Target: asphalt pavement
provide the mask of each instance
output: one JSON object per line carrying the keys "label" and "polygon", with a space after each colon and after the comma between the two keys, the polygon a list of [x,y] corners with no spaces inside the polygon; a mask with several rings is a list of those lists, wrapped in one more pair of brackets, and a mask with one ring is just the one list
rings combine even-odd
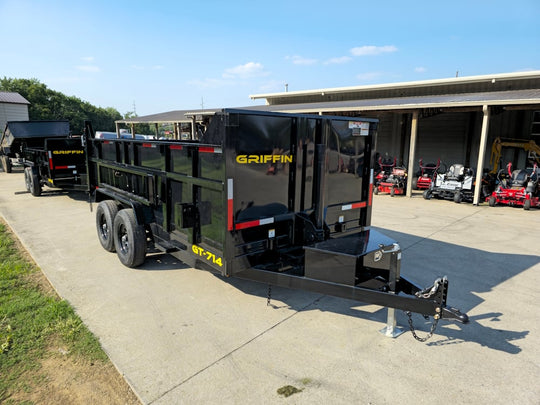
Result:
{"label": "asphalt pavement", "polygon": [[[449,276],[449,304],[469,314],[471,323],[464,325],[441,320],[432,338],[423,344],[412,338],[404,312],[397,311],[398,324],[407,331],[394,340],[378,332],[385,326],[387,310],[382,307],[306,292],[273,287],[271,305],[267,305],[268,286],[251,282],[224,278],[188,267],[169,255],[153,253],[139,269],[124,268],[114,253],[104,252],[97,239],[94,214],[85,194],[45,190],[40,198],[26,192],[21,171],[8,174],[0,172],[0,215],[5,219],[63,299],[69,300],[90,330],[98,337],[107,354],[144,404],[397,404],[540,404],[540,324],[536,307],[540,300],[540,210],[465,204],[439,200],[424,201],[419,193],[412,198],[383,195],[374,196],[372,226],[398,241],[403,249],[401,274],[423,286],[429,286],[438,276]],[[431,323],[416,314],[413,319],[421,337],[429,331]],[[286,398],[276,391],[290,384],[300,391]]]}

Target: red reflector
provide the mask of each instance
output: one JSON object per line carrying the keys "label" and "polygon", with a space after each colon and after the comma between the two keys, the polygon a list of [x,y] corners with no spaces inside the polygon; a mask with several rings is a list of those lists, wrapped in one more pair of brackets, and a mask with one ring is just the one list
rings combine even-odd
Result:
{"label": "red reflector", "polygon": [[250,221],[241,223],[237,223],[235,227],[238,230],[254,227],[258,226],[260,223],[260,221],[258,220],[253,220],[255,221]]}
{"label": "red reflector", "polygon": [[170,149],[173,150],[182,150],[183,148],[183,146],[181,145],[170,145]]}
{"label": "red reflector", "polygon": [[206,153],[214,153],[214,148],[212,147],[199,147],[199,152]]}
{"label": "red reflector", "polygon": [[234,224],[233,215],[233,201],[234,200],[230,199],[228,201],[228,230],[231,231],[233,230],[233,222]]}

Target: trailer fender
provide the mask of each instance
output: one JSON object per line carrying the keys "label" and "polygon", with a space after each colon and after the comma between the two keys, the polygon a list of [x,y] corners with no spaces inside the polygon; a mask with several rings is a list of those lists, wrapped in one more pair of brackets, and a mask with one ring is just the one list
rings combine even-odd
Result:
{"label": "trailer fender", "polygon": [[155,221],[155,217],[151,208],[141,203],[124,197],[118,193],[103,188],[95,189],[95,194],[94,201],[99,203],[104,200],[110,199],[115,200],[121,204],[122,204],[124,208],[131,207],[134,211],[137,225],[144,225],[149,224]]}

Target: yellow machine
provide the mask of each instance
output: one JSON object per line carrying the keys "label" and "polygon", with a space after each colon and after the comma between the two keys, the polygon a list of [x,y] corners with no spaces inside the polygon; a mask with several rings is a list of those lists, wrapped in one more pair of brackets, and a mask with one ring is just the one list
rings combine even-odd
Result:
{"label": "yellow machine", "polygon": [[508,139],[497,137],[494,141],[492,145],[491,155],[490,162],[493,168],[491,173],[497,173],[502,153],[503,147],[509,147],[522,149],[528,153],[528,158],[536,161],[540,166],[540,147],[532,140],[527,141],[518,139]]}

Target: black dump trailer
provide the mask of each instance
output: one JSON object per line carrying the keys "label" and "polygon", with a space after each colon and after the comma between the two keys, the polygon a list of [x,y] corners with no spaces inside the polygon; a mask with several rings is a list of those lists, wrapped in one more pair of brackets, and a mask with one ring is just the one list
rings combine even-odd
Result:
{"label": "black dump trailer", "polygon": [[70,136],[69,121],[12,121],[7,123],[0,142],[0,158],[3,169],[7,173],[11,172],[14,163],[24,166],[26,189],[35,196],[40,196],[44,184],[48,187],[87,191],[86,176],[86,165],[85,150],[81,136],[75,137]]}
{"label": "black dump trailer", "polygon": [[116,252],[123,265],[133,268],[142,264],[149,249],[158,249],[171,254],[192,267],[209,270],[223,275],[261,282],[271,285],[310,291],[390,307],[385,335],[396,335],[394,309],[430,316],[466,322],[468,316],[446,305],[448,282],[445,278],[438,279],[431,288],[421,289],[400,275],[401,250],[397,242],[370,228],[373,185],[374,146],[378,121],[373,119],[274,113],[247,110],[223,109],[207,117],[207,122],[196,141],[175,141],[122,139],[94,139],[90,122],[85,125],[87,148],[89,189],[98,205],[96,211],[96,225],[99,239],[105,250]]}

